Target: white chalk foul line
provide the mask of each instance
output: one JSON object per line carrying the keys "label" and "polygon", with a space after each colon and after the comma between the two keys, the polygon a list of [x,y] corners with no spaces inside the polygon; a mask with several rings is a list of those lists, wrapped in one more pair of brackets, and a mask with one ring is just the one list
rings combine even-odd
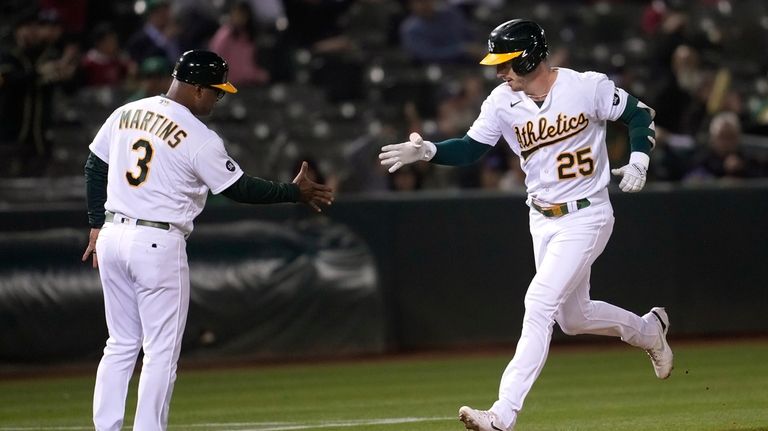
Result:
{"label": "white chalk foul line", "polygon": [[[170,429],[184,429],[195,428],[212,429],[224,431],[281,431],[304,430],[328,428],[350,427],[372,425],[383,425],[452,420],[454,418],[442,417],[405,417],[401,418],[390,418],[330,421],[290,422],[247,422],[225,423],[206,423],[170,425]],[[74,431],[93,430],[91,426],[48,426],[44,427],[0,427],[0,431]]]}
{"label": "white chalk foul line", "polygon": [[230,431],[281,431],[304,430],[328,428],[355,427],[369,425],[379,425],[400,424],[422,422],[442,421],[452,419],[445,417],[408,417],[404,418],[389,418],[361,420],[335,421],[326,421],[310,423],[289,423],[278,425],[262,427],[232,430]]}

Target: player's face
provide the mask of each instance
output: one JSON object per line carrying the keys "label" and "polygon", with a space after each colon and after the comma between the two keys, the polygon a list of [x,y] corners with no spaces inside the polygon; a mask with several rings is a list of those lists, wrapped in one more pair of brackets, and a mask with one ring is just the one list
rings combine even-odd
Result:
{"label": "player's face", "polygon": [[527,80],[525,76],[517,75],[512,69],[511,60],[497,65],[497,77],[504,80],[515,91],[523,91]]}

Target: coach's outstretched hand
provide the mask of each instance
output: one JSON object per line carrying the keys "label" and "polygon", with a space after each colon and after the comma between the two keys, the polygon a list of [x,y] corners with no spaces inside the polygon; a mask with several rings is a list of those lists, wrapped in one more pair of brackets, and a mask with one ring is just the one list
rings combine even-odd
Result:
{"label": "coach's outstretched hand", "polygon": [[330,206],[334,199],[333,190],[328,186],[314,182],[309,177],[307,173],[308,169],[308,163],[303,161],[299,172],[292,182],[298,185],[300,193],[300,201],[308,205],[318,212],[322,212],[321,205]]}
{"label": "coach's outstretched hand", "polygon": [[388,172],[393,173],[404,165],[412,163],[420,160],[427,161],[431,160],[436,153],[436,147],[431,141],[424,141],[418,133],[414,132],[409,135],[409,141],[398,144],[393,144],[382,147],[379,156],[381,165],[389,167]]}
{"label": "coach's outstretched hand", "polygon": [[612,174],[618,176],[622,177],[619,187],[622,191],[632,193],[640,191],[644,186],[646,182],[646,175],[649,163],[649,156],[641,152],[632,152],[628,164],[620,168],[611,170]]}

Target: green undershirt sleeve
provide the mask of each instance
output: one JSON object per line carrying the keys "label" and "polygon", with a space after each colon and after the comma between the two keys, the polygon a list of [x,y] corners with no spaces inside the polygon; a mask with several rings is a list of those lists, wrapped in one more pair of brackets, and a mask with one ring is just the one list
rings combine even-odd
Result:
{"label": "green undershirt sleeve", "polygon": [[633,96],[628,94],[627,104],[624,111],[619,119],[629,127],[629,139],[632,152],[642,152],[648,155],[655,145],[655,126],[653,120],[655,115],[655,111]]}
{"label": "green undershirt sleeve", "polygon": [[300,195],[299,189],[297,185],[292,183],[282,183],[274,182],[243,174],[236,182],[220,193],[235,202],[255,204],[266,204],[286,202],[295,202],[299,201]]}
{"label": "green undershirt sleeve", "polygon": [[105,210],[104,205],[107,198],[107,189],[108,165],[92,152],[90,152],[86,161],[84,169],[86,186],[86,194],[89,226],[93,228],[101,228],[105,220]]}
{"label": "green undershirt sleeve", "polygon": [[442,165],[459,166],[471,164],[478,160],[493,147],[474,140],[467,135],[462,138],[455,138],[435,143],[437,150],[435,156],[429,161],[432,163]]}

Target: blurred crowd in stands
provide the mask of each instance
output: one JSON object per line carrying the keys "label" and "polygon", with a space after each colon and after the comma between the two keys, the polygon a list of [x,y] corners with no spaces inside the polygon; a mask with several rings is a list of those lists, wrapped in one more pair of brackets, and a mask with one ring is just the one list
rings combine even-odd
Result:
{"label": "blurred crowd in stands", "polygon": [[[433,141],[463,136],[478,114],[485,96],[499,83],[492,68],[479,66],[490,30],[507,19],[523,17],[538,21],[547,31],[551,65],[604,72],[618,84],[656,110],[657,146],[652,155],[651,181],[689,182],[768,177],[768,6],[761,0],[633,1],[373,0],[8,0],[0,8],[0,176],[7,178],[80,176],[90,140],[109,113],[122,103],[166,91],[174,62],[185,49],[210,48],[230,62],[229,79],[242,91],[224,98],[207,123],[224,138],[231,153],[250,174],[289,179],[298,159],[310,158],[316,176],[346,192],[448,188],[524,189],[518,160],[502,141],[478,164],[457,170],[426,164],[409,165],[388,176],[375,159],[380,145],[402,141],[414,130]],[[628,158],[626,130],[621,124],[609,127],[608,145],[613,165]]]}

